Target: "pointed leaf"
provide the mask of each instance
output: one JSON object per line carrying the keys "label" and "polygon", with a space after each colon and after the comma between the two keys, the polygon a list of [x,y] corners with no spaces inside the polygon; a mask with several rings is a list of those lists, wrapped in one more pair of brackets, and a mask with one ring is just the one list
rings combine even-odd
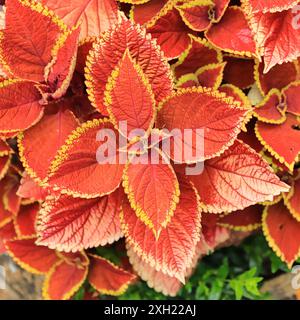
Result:
{"label": "pointed leaf", "polygon": [[136,156],[127,166],[124,173],[123,184],[132,208],[133,208],[137,217],[148,227],[153,231],[155,236],[158,236],[162,229],[166,227],[172,218],[177,204],[180,192],[177,177],[171,165],[165,162],[159,154],[157,163],[152,163],[151,154],[147,153],[139,157]]}
{"label": "pointed leaf", "polygon": [[36,233],[35,226],[37,215],[38,212],[40,207],[38,203],[34,203],[29,205],[21,206],[20,210],[15,218],[15,228],[18,235],[18,237],[29,236],[34,236]]}
{"label": "pointed leaf", "polygon": [[274,66],[273,68],[266,73],[263,72],[264,68],[264,64],[256,62],[254,72],[256,83],[258,87],[263,95],[267,95],[270,90],[275,89],[281,90],[297,79],[298,73],[298,64],[293,62],[287,63],[282,63],[284,64]]}
{"label": "pointed leaf", "polygon": [[[58,189],[63,193],[79,197],[88,198],[94,198],[103,196],[112,192],[118,188],[121,182],[123,171],[125,166],[121,160],[120,156],[116,150],[118,150],[118,135],[111,124],[106,120],[94,119],[83,124],[74,131],[68,138],[64,145],[60,149],[51,165],[49,179],[49,184],[53,187]],[[102,159],[102,154],[98,157],[100,148],[104,153],[108,150],[113,151],[113,155],[109,152],[109,158]],[[106,139],[107,137],[107,141],[102,141]]]}
{"label": "pointed leaf", "polygon": [[288,264],[289,267],[291,268],[294,261],[299,257],[300,253],[300,241],[299,237],[300,231],[300,224],[289,212],[282,202],[272,206],[266,208],[263,215],[263,228],[264,234],[270,246],[281,259]]}
{"label": "pointed leaf", "polygon": [[183,22],[179,13],[175,8],[171,8],[171,9],[159,17],[152,26],[148,27],[147,30],[157,42],[160,46],[165,55],[169,59],[173,59],[179,57],[188,47],[190,43],[190,38],[188,34],[191,30]]}
{"label": "pointed leaf", "polygon": [[210,16],[209,15],[209,11],[212,10],[213,6],[213,1],[210,0],[204,1],[203,0],[201,4],[197,0],[195,1],[186,2],[178,6],[177,7],[178,10],[183,20],[190,29],[200,32],[205,30],[209,28],[211,24]]}
{"label": "pointed leaf", "polygon": [[300,123],[298,119],[293,115],[287,114],[287,118],[285,122],[279,125],[275,125],[258,122],[255,129],[256,135],[259,140],[264,146],[271,154],[273,156],[288,168],[292,172],[296,161],[300,152],[300,132],[298,128]]}
{"label": "pointed leaf", "polygon": [[39,123],[25,132],[20,134],[18,138],[19,151],[21,160],[25,169],[30,176],[39,180],[43,180],[47,175],[50,165],[59,149],[64,143],[67,138],[78,125],[78,121],[74,117],[73,113],[61,106],[57,111],[47,113]]}
{"label": "pointed leaf", "polygon": [[266,73],[277,64],[281,64],[285,62],[290,62],[300,56],[300,29],[295,26],[295,14],[292,9],[273,13],[267,12],[268,13],[258,12],[253,14],[249,11],[245,10],[248,14],[249,23],[256,40],[257,47],[262,53],[264,57],[264,73]]}
{"label": "pointed leaf", "polygon": [[49,300],[67,300],[71,298],[78,290],[84,282],[87,276],[88,271],[88,267],[79,267],[74,264],[71,264],[61,260],[53,267],[47,275],[43,287],[43,295],[44,299]]}
{"label": "pointed leaf", "polygon": [[48,190],[41,187],[25,172],[24,172],[22,176],[22,178],[17,193],[18,196],[24,199],[32,201],[44,201],[49,192],[48,191]]}
{"label": "pointed leaf", "polygon": [[133,250],[144,261],[148,263],[158,271],[161,271],[170,276],[175,277],[182,282],[184,282],[184,276],[187,268],[191,265],[192,261],[200,235],[200,223],[201,217],[197,195],[191,184],[181,179],[180,184],[181,193],[180,199],[170,223],[162,230],[158,238],[154,236],[153,232],[139,219],[131,208],[129,203],[125,201],[123,205],[123,211],[121,215],[121,219],[122,227],[128,242]]}
{"label": "pointed leaf", "polygon": [[206,211],[215,213],[230,212],[237,210],[241,210],[251,205],[268,200],[272,200],[274,196],[289,190],[289,187],[278,178],[261,156],[243,142],[236,140],[233,146],[232,146],[219,157],[210,160],[205,163],[204,171],[201,175],[195,176],[190,176],[190,179],[194,184],[199,193],[203,205]]}
{"label": "pointed leaf", "polygon": [[156,112],[155,110],[156,106],[155,98],[148,80],[139,65],[134,62],[128,50],[126,50],[124,55],[118,66],[113,70],[112,74],[107,83],[105,94],[105,103],[112,122],[121,133],[126,136],[127,132],[123,132],[119,126],[120,122],[126,121],[128,133],[136,129],[143,130],[148,133],[152,128]]}
{"label": "pointed leaf", "polygon": [[44,81],[44,70],[51,59],[51,52],[58,36],[66,27],[62,22],[58,20],[56,16],[47,9],[43,7],[39,4],[33,1],[19,0],[11,0],[7,3],[6,10],[6,26],[0,37],[0,60],[3,60],[5,68],[16,77],[33,81],[40,82]]}
{"label": "pointed leaf", "polygon": [[226,63],[223,63],[219,64],[211,64],[200,68],[196,71],[196,75],[200,86],[211,88],[217,90],[221,84],[223,79],[223,74]]}
{"label": "pointed leaf", "polygon": [[191,39],[191,43],[187,49],[183,53],[179,58],[177,63],[172,66],[175,72],[176,77],[178,78],[183,75],[191,73],[195,73],[198,69],[205,66],[209,64],[218,63],[222,63],[222,55],[220,51],[212,46],[206,39],[201,39],[201,38],[190,35]]}
{"label": "pointed leaf", "polygon": [[35,88],[34,83],[20,80],[5,80],[0,83],[0,93],[1,97],[0,104],[0,131],[4,133],[25,130],[39,121],[43,113],[43,107],[38,103],[41,97],[37,89]]}
{"label": "pointed leaf", "polygon": [[94,247],[103,246],[118,240],[122,235],[119,218],[121,208],[121,204],[124,195],[122,190],[118,190],[107,196],[101,198],[89,199],[77,199],[67,196],[62,196],[59,198],[48,198],[43,205],[43,209],[39,213],[37,228],[38,232],[38,243],[60,251],[73,252]]}
{"label": "pointed leaf", "polygon": [[135,275],[115,265],[109,261],[101,257],[94,255],[90,255],[91,263],[88,276],[88,280],[94,289],[103,294],[115,296],[122,295],[127,289],[130,284],[136,279]]}
{"label": "pointed leaf", "polygon": [[284,122],[286,119],[285,112],[285,108],[283,104],[281,102],[281,93],[280,91],[276,89],[272,89],[259,105],[258,104],[254,110],[254,116],[259,120],[266,123],[276,124],[280,124]]}
{"label": "pointed leaf", "polygon": [[[240,108],[240,103],[222,93],[206,88],[199,87],[195,88],[181,89],[164,101],[160,107],[157,122],[157,126],[171,131],[174,129],[180,130],[181,135],[175,135],[171,142],[171,158],[180,163],[185,163],[201,161],[214,157],[223,153],[234,141],[240,131],[244,118],[247,113],[246,109]],[[184,129],[192,129],[192,142],[188,139],[184,139]],[[179,152],[174,148],[174,144],[178,145]]]}
{"label": "pointed leaf", "polygon": [[241,8],[236,6],[232,6],[227,9],[223,17],[219,23],[212,26],[205,34],[207,38],[214,46],[227,52],[232,53],[243,56],[252,57],[256,57],[256,46],[252,34],[251,30],[248,25],[246,18]]}
{"label": "pointed leaf", "polygon": [[287,111],[297,116],[300,116],[300,82],[293,82],[295,83],[291,83],[288,87],[283,90],[283,94],[285,99],[286,107],[287,105]]}
{"label": "pointed leaf", "polygon": [[107,31],[111,27],[118,21],[118,8],[116,0],[74,0],[67,2],[63,0],[41,0],[42,3],[46,5],[58,15],[70,28],[77,24],[80,21],[82,21],[80,39],[82,40],[88,37],[98,36],[103,32]]}
{"label": "pointed leaf", "polygon": [[170,68],[154,41],[151,40],[150,36],[146,36],[145,30],[129,21],[123,19],[115,28],[98,39],[95,44],[88,58],[86,73],[87,85],[90,99],[94,107],[99,110],[102,114],[107,115],[107,111],[103,103],[104,92],[107,81],[111,75],[113,70],[123,56],[128,47],[131,57],[141,66],[142,70],[148,79],[150,83],[157,102],[161,101],[171,93],[172,89],[172,81]]}
{"label": "pointed leaf", "polygon": [[35,238],[27,238],[24,239],[9,240],[5,242],[5,246],[8,254],[12,257],[14,261],[18,264],[24,269],[32,273],[39,274],[44,274],[48,272],[57,261],[58,259],[56,252],[45,247],[37,246],[35,243]]}

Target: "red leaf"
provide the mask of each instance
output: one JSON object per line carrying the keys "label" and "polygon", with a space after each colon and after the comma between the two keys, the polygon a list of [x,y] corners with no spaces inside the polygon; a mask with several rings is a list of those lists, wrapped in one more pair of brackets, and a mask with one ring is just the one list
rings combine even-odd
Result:
{"label": "red leaf", "polygon": [[0,131],[4,133],[10,132],[23,131],[39,121],[43,114],[43,108],[38,101],[42,98],[32,82],[17,80],[6,80],[0,83],[0,93],[1,97],[0,104]]}
{"label": "red leaf", "polygon": [[[121,182],[123,171],[125,165],[121,164],[120,158],[118,152],[114,160],[109,152],[109,158],[96,160],[100,149],[106,154],[106,150],[118,150],[118,145],[115,140],[118,136],[114,130],[112,125],[106,120],[94,119],[83,124],[79,127],[70,135],[65,144],[60,149],[51,165],[49,179],[49,183],[52,187],[57,188],[63,193],[74,196],[86,198],[94,198],[103,196],[112,192],[118,188]],[[108,141],[102,141],[106,138],[105,135],[108,135]],[[101,141],[97,141],[99,132]]]}
{"label": "red leaf", "polygon": [[124,195],[122,189],[119,189],[111,194],[102,198],[88,199],[77,199],[67,196],[62,196],[59,198],[47,198],[38,217],[38,244],[47,246],[52,249],[56,249],[60,251],[74,252],[94,247],[106,245],[118,240],[122,235],[120,227],[119,214],[121,209],[121,205]]}
{"label": "red leaf", "polygon": [[90,37],[99,36],[101,33],[106,31],[114,25],[118,20],[118,8],[116,0],[74,0],[67,2],[63,0],[42,0],[40,1],[52,10],[71,28],[79,22],[82,21],[80,39],[84,39]]}
{"label": "red leaf", "polygon": [[53,267],[47,275],[45,281],[43,288],[43,295],[44,299],[51,300],[67,300],[71,298],[78,290],[86,279],[88,271],[88,267],[79,267],[74,264],[67,263],[61,260]]}
{"label": "red leaf", "polygon": [[255,81],[254,78],[254,61],[247,59],[240,59],[230,56],[223,56],[223,60],[227,62],[225,68],[223,77],[225,82],[236,86],[243,89],[247,88],[253,85]]}
{"label": "red leaf", "polygon": [[0,36],[0,60],[3,60],[5,69],[18,78],[40,82],[44,81],[44,70],[51,59],[51,52],[59,34],[66,29],[66,26],[55,17],[51,12],[32,1],[18,0],[11,0],[7,2],[6,17],[6,25],[4,30]]}
{"label": "red leaf", "polygon": [[275,125],[258,122],[255,129],[257,138],[271,154],[273,156],[287,167],[292,172],[296,161],[300,152],[300,132],[298,129],[300,121],[293,115],[287,114],[287,119],[283,124],[274,126]]}
{"label": "red leaf", "polygon": [[213,3],[208,1],[201,4],[200,5],[198,1],[189,1],[191,2],[186,2],[176,7],[180,13],[181,17],[188,27],[195,31],[199,31],[200,32],[206,30],[210,27],[211,23],[209,12],[213,7]]}
{"label": "red leaf", "polygon": [[282,192],[288,191],[289,187],[279,180],[279,179],[261,156],[248,146],[237,139],[233,145],[219,157],[210,160],[205,162],[204,171],[201,175],[188,177],[194,184],[199,193],[203,205],[206,211],[215,213],[230,212],[237,210],[241,210],[251,205],[268,200],[272,200],[274,195],[275,196]]}
{"label": "red leaf", "polygon": [[289,193],[284,197],[285,204],[288,209],[295,219],[300,222],[300,179],[295,180],[297,181],[293,181],[292,188],[291,188]]}
{"label": "red leaf", "polygon": [[284,97],[288,112],[293,114],[297,116],[300,116],[300,82],[293,82],[295,83],[291,83],[283,92]]}
{"label": "red leaf", "polygon": [[173,6],[173,4],[170,4],[170,0],[152,0],[137,6],[132,6],[130,13],[131,18],[137,23],[142,25],[147,23],[152,24],[153,22],[157,17],[162,10],[164,10],[170,6],[170,5]]}
{"label": "red leaf", "polygon": [[205,66],[209,64],[218,63],[222,63],[222,56],[221,52],[213,47],[204,39],[190,35],[191,39],[191,43],[187,49],[179,58],[178,62],[172,66],[174,70],[177,78],[180,78],[180,76],[191,73],[195,73],[198,69]]}
{"label": "red leaf", "polygon": [[48,190],[41,187],[31,178],[29,176],[25,171],[23,174],[17,194],[18,196],[24,199],[28,199],[32,201],[44,201],[49,192],[48,191]]}
{"label": "red leaf", "polygon": [[27,238],[25,239],[9,240],[5,242],[5,246],[8,254],[24,269],[32,273],[41,274],[47,273],[52,267],[58,259],[56,252],[45,247],[40,247],[35,244],[35,238]]}
{"label": "red leaf", "polygon": [[94,107],[100,111],[104,115],[108,115],[103,103],[104,92],[107,81],[115,67],[123,56],[127,47],[133,59],[141,66],[142,70],[148,79],[150,83],[157,102],[159,102],[168,96],[172,90],[172,81],[170,68],[154,41],[151,41],[150,37],[146,35],[145,30],[127,20],[123,19],[113,30],[107,33],[97,40],[88,58],[86,74],[86,82],[88,89],[90,99]]}
{"label": "red leaf", "polygon": [[47,175],[50,165],[59,149],[64,143],[67,138],[78,125],[78,122],[75,118],[72,112],[64,108],[64,105],[56,105],[59,109],[52,112],[48,112],[39,123],[25,132],[19,135],[19,139],[18,141],[20,157],[24,167],[29,175],[33,178],[37,178],[39,181],[44,179]]}
{"label": "red leaf", "polygon": [[5,176],[8,170],[10,165],[13,152],[13,151],[5,141],[0,140],[0,180]]}
{"label": "red leaf", "polygon": [[270,246],[281,259],[288,264],[289,267],[291,268],[294,261],[299,257],[300,253],[300,242],[299,238],[300,230],[300,223],[291,215],[282,202],[280,203],[266,208],[263,217],[263,228],[264,234],[267,239]]}
{"label": "red leaf", "polygon": [[11,221],[13,216],[11,212],[5,208],[4,204],[3,197],[5,191],[6,185],[6,179],[0,181],[0,219],[0,228],[5,225],[10,221]]}
{"label": "red leaf", "polygon": [[121,295],[125,292],[130,284],[136,279],[135,275],[113,264],[107,260],[101,257],[94,255],[90,255],[91,266],[90,267],[88,276],[88,280],[94,289],[103,294],[116,296]]}
{"label": "red leaf", "polygon": [[236,6],[232,6],[227,9],[222,19],[218,24],[214,24],[206,33],[206,37],[212,44],[218,48],[230,53],[234,53],[242,56],[255,57],[256,55],[256,46],[252,34],[251,30],[248,25],[247,21],[241,8]]}
{"label": "red leaf", "polygon": [[[185,163],[201,161],[212,158],[221,154],[234,142],[241,128],[247,110],[239,107],[239,103],[222,93],[205,88],[200,87],[196,88],[181,89],[164,101],[158,114],[157,126],[171,131],[174,129],[181,130],[181,136],[174,136],[171,142],[171,158],[180,163],[185,162]],[[184,129],[192,129],[193,143],[192,145],[184,139]],[[174,148],[174,144],[179,145],[179,152]],[[196,136],[199,143],[196,145]],[[197,132],[197,130],[203,130],[203,132]]]}
{"label": "red leaf", "polygon": [[254,110],[254,116],[261,121],[267,123],[275,124],[279,124],[283,123],[286,119],[285,112],[285,107],[282,105],[281,100],[281,93],[280,91],[276,89],[272,89],[259,105],[258,104]]}
{"label": "red leaf", "polygon": [[184,283],[184,276],[186,271],[190,266],[195,253],[196,247],[200,234],[200,223],[201,217],[197,195],[191,184],[181,180],[180,185],[181,192],[180,199],[170,223],[162,231],[157,239],[151,230],[139,219],[131,208],[128,202],[124,202],[121,218],[122,227],[128,242],[134,251],[140,257],[147,263],[148,263],[157,270],[176,278]]}
{"label": "red leaf", "polygon": [[21,206],[20,210],[17,215],[15,219],[15,225],[16,231],[19,237],[28,236],[34,236],[36,233],[35,228],[36,218],[40,207],[38,203],[34,203],[29,205]]}
{"label": "red leaf", "polygon": [[180,192],[176,175],[171,165],[167,163],[165,163],[162,157],[158,156],[158,164],[152,164],[151,154],[149,153],[132,159],[131,163],[128,164],[124,173],[123,182],[124,188],[132,208],[133,208],[137,217],[148,227],[153,231],[155,237],[159,237],[160,232],[169,224],[175,210]]}
{"label": "red leaf", "polygon": [[258,0],[242,0],[242,2],[249,13],[253,13],[262,12],[264,13],[269,12],[276,12],[286,10],[295,6],[299,1],[293,0],[266,0],[262,1]]}
{"label": "red leaf", "polygon": [[148,80],[141,68],[132,58],[128,50],[126,50],[124,55],[118,66],[114,70],[107,83],[105,95],[105,103],[112,122],[121,133],[126,136],[127,132],[123,132],[119,126],[120,122],[126,121],[128,133],[136,129],[145,131],[149,133],[153,126],[156,113],[156,105],[155,98]]}
{"label": "red leaf", "polygon": [[6,251],[4,244],[5,240],[7,240],[12,239],[16,237],[16,234],[14,225],[13,221],[11,221],[0,227],[0,255],[7,252]]}
{"label": "red leaf", "polygon": [[154,24],[147,28],[147,30],[157,42],[160,46],[165,55],[169,59],[173,59],[179,57],[188,47],[190,43],[190,38],[188,34],[191,30],[183,22],[179,13],[175,8],[171,8],[171,9],[162,15],[156,20]]}
{"label": "red leaf", "polygon": [[211,88],[217,90],[221,84],[223,79],[223,74],[226,63],[222,63],[220,64],[212,64],[202,67],[201,68],[197,70],[196,75],[200,86]]}
{"label": "red leaf", "polygon": [[50,89],[51,93],[45,94],[44,99],[46,100],[50,97],[54,99],[58,99],[62,97],[66,92],[68,88],[71,81],[76,64],[77,53],[80,27],[76,25],[73,29],[66,32],[59,38],[58,43],[52,52],[53,57],[51,62],[46,66],[45,71],[45,79]]}
{"label": "red leaf", "polygon": [[298,67],[297,63],[286,63],[279,65],[274,66],[273,68],[266,73],[263,73],[263,69],[264,67],[262,63],[256,62],[255,67],[254,74],[256,79],[256,83],[263,95],[267,95],[270,90],[275,89],[281,90],[292,82],[296,80],[298,75]]}
{"label": "red leaf", "polygon": [[260,12],[253,14],[249,14],[250,25],[256,41],[257,47],[262,53],[264,57],[264,61],[265,65],[264,69],[264,73],[266,73],[276,65],[292,61],[300,56],[300,29],[296,28],[294,23],[295,15],[291,9],[280,12],[272,13],[264,13]]}
{"label": "red leaf", "polygon": [[232,213],[228,214],[227,214],[223,217],[219,218],[218,223],[220,225],[236,231],[244,231],[242,232],[252,231],[257,229],[261,227],[262,219],[262,209],[263,207],[259,205],[254,205],[256,206],[251,206],[243,210],[236,211]]}

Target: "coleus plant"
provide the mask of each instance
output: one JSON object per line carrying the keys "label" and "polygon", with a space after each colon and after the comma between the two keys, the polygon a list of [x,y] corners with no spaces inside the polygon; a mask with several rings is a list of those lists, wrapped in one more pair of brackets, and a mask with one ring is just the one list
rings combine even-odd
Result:
{"label": "coleus plant", "polygon": [[[0,35],[0,61],[2,78],[0,84],[0,160],[0,236],[2,240],[0,251],[9,253],[20,266],[32,272],[46,274],[43,294],[46,299],[69,299],[82,286],[103,294],[120,295],[139,276],[155,289],[167,295],[176,295],[181,286],[192,273],[199,259],[230,238],[232,230],[251,231],[261,227],[271,247],[290,267],[300,254],[300,218],[298,157],[300,150],[299,115],[299,57],[297,1],[240,1],[179,1],[125,1],[127,5],[111,0],[58,1],[7,0],[5,4],[5,23]],[[98,255],[98,248],[106,246],[127,253],[130,263],[124,258],[118,266]],[[190,140],[183,139],[185,130],[190,130]],[[200,165],[202,172],[189,174]],[[169,141],[171,148],[164,149],[164,141]],[[200,154],[197,140],[200,136],[202,143]],[[181,152],[173,152],[179,144]],[[173,135],[174,130],[182,134]]]}

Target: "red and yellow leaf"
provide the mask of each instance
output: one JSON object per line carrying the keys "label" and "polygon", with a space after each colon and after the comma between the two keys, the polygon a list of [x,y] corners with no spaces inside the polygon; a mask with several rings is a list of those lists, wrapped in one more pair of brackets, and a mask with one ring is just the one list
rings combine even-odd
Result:
{"label": "red and yellow leaf", "polygon": [[202,204],[205,211],[215,213],[230,212],[243,209],[254,204],[268,200],[272,200],[274,196],[289,190],[289,187],[278,178],[266,161],[252,149],[241,141],[236,140],[234,144],[219,157],[210,160],[205,162],[203,174],[189,177],[194,184],[199,193]]}
{"label": "red and yellow leaf", "polygon": [[176,7],[178,10],[183,20],[190,29],[200,32],[206,30],[210,27],[211,23],[209,12],[214,7],[213,1],[209,0],[199,2],[198,0],[193,1],[185,2],[184,3]]}
{"label": "red and yellow leaf", "polygon": [[81,40],[89,37],[99,36],[103,32],[109,30],[118,20],[118,6],[116,0],[73,0],[67,2],[63,0],[42,0],[40,1],[52,10],[71,28],[79,22],[81,22],[81,31],[80,38]]}
{"label": "red and yellow leaf", "polygon": [[294,21],[295,15],[291,9],[273,13],[269,12],[260,12],[252,13],[246,7],[244,11],[248,16],[250,26],[254,35],[257,48],[264,57],[264,73],[266,73],[274,67],[275,65],[293,61],[300,56],[300,29],[294,27],[295,25]]}
{"label": "red and yellow leaf", "polygon": [[134,24],[127,20],[123,19],[112,31],[106,33],[96,41],[93,49],[88,57],[86,73],[86,82],[88,89],[89,97],[94,107],[104,115],[108,114],[103,102],[105,87],[108,79],[111,75],[113,70],[117,65],[127,49],[129,50],[131,56],[139,66],[140,65],[151,86],[157,102],[161,101],[171,93],[173,87],[171,73],[169,66],[157,46],[140,26]]}
{"label": "red and yellow leaf", "polygon": [[130,284],[136,279],[135,275],[115,265],[109,261],[99,256],[94,255],[90,255],[90,267],[88,276],[88,280],[92,287],[96,290],[102,294],[110,295],[115,296],[122,295],[127,289]]}
{"label": "red and yellow leaf", "polygon": [[266,207],[263,216],[263,228],[264,234],[270,246],[281,259],[288,264],[289,267],[291,268],[294,261],[299,257],[300,253],[300,241],[299,237],[300,231],[300,222],[295,219],[290,213],[286,207],[281,202],[273,206]]}
{"label": "red and yellow leaf", "polygon": [[126,129],[129,133],[133,130],[143,130],[148,133],[149,133],[153,126],[156,113],[156,104],[154,95],[152,91],[151,86],[141,67],[133,60],[128,50],[126,50],[124,55],[118,66],[113,71],[106,86],[105,97],[105,102],[111,121],[120,132],[126,137],[127,132],[123,132],[120,126],[120,122],[126,122]]}
{"label": "red and yellow leaf", "polygon": [[121,210],[121,206],[124,194],[122,189],[119,189],[111,194],[102,198],[88,199],[77,199],[67,196],[62,196],[58,198],[49,198],[44,202],[43,207],[39,214],[37,226],[38,236],[38,244],[47,246],[52,249],[56,249],[60,251],[73,252],[94,247],[102,246],[113,243],[122,237],[122,233],[120,225],[119,216]]}
{"label": "red and yellow leaf", "polygon": [[[180,89],[161,104],[159,114],[158,112],[157,126],[171,131],[174,129],[180,130],[181,135],[174,135],[171,141],[171,150],[170,157],[180,163],[193,163],[218,156],[224,152],[234,141],[239,133],[244,119],[248,111],[240,107],[240,103],[222,93],[206,88],[199,87],[197,88]],[[184,139],[184,129],[188,129],[192,130],[192,144],[189,139]],[[176,152],[175,145],[177,145],[178,152]]]}
{"label": "red and yellow leaf", "polygon": [[286,206],[295,219],[300,222],[300,179],[297,179],[297,180],[293,182],[292,187],[287,195],[285,195],[284,200]]}
{"label": "red and yellow leaf", "polygon": [[134,157],[128,164],[124,173],[123,184],[126,193],[127,193],[130,204],[136,215],[145,225],[151,229],[157,238],[164,227],[165,229],[171,221],[178,202],[180,193],[178,181],[175,173],[171,165],[167,163],[164,163],[164,158],[158,155],[158,164],[152,164],[151,154],[147,153],[143,155]]}
{"label": "red and yellow leaf", "polygon": [[191,40],[188,34],[191,31],[182,20],[180,15],[177,9],[171,6],[171,9],[165,12],[156,20],[154,24],[147,28],[147,30],[157,42],[160,46],[165,55],[169,59],[173,59],[178,57],[187,49],[190,44]]}
{"label": "red and yellow leaf", "polygon": [[8,254],[12,257],[15,262],[19,264],[22,268],[32,273],[39,274],[44,274],[48,272],[58,260],[58,258],[55,251],[51,250],[46,247],[38,246],[35,243],[36,238],[31,237],[22,239],[9,240],[5,242],[5,246]]}
{"label": "red and yellow leaf", "polygon": [[40,206],[37,202],[32,204],[26,205],[25,206],[21,206],[20,210],[17,215],[14,219],[15,224],[15,228],[18,235],[18,237],[23,237],[34,236],[36,233],[35,227],[37,215],[40,208]]}
{"label": "red and yellow leaf", "polygon": [[288,112],[297,116],[300,116],[300,82],[292,82],[288,87],[283,90],[283,94],[285,101],[286,106],[287,108],[287,112]]}
{"label": "red and yellow leaf", "polygon": [[243,56],[250,57],[256,57],[256,45],[253,38],[251,30],[248,25],[246,18],[241,8],[236,6],[232,6],[227,9],[223,17],[219,23],[213,25],[205,34],[207,38],[214,46],[227,52],[232,53]]}
{"label": "red and yellow leaf", "polygon": [[128,202],[124,201],[123,208],[121,215],[121,224],[127,240],[133,250],[144,261],[149,264],[157,270],[176,278],[184,283],[184,278],[186,271],[190,266],[200,237],[200,226],[201,216],[197,193],[194,189],[191,184],[180,179],[180,199],[173,216],[171,220],[167,226],[161,230],[159,237],[155,237],[153,232],[138,218]]}
{"label": "red and yellow leaf", "polygon": [[226,215],[218,219],[218,225],[220,225],[233,230],[246,232],[255,230],[261,227],[262,221],[262,215],[263,207],[259,205],[255,205],[247,208],[243,210],[239,210]]}
{"label": "red and yellow leaf", "polygon": [[172,0],[152,0],[137,6],[132,6],[130,13],[131,19],[135,21],[134,22],[142,25],[147,23],[152,24],[154,19],[158,16],[161,11],[164,10],[170,6],[174,6],[171,4]]}
{"label": "red and yellow leaf", "polygon": [[281,92],[277,89],[272,89],[263,100],[260,104],[259,103],[253,111],[254,116],[259,120],[266,123],[275,124],[279,124],[283,123],[286,119],[285,112],[286,107],[285,106],[281,101]]}
{"label": "red and yellow leaf", "polygon": [[58,99],[62,97],[66,92],[68,88],[71,81],[76,64],[80,28],[79,24],[71,30],[66,31],[65,33],[60,36],[55,46],[52,50],[52,59],[50,63],[46,66],[45,71],[45,79],[50,89],[51,93],[45,93],[43,98],[47,101],[50,97],[54,99]]}
{"label": "red and yellow leaf", "polygon": [[39,123],[25,132],[20,134],[18,138],[19,151],[21,160],[23,165],[30,177],[37,179],[40,181],[46,178],[50,165],[59,149],[64,143],[68,136],[77,128],[78,122],[74,117],[73,113],[59,105],[58,111],[48,112]]}
{"label": "red and yellow leaf", "polygon": [[[54,160],[51,165],[48,183],[53,187],[59,189],[62,193],[83,198],[97,198],[109,194],[118,188],[121,182],[124,166],[120,158],[120,154],[115,151],[118,150],[118,140],[116,143],[116,138],[118,138],[118,133],[114,130],[113,125],[106,120],[94,119],[83,124],[74,131],[68,138],[65,143],[59,150]],[[112,150],[108,154],[108,158],[102,159],[102,156],[106,155],[108,150]]]}
{"label": "red and yellow leaf", "polygon": [[71,298],[78,290],[84,282],[87,276],[88,272],[88,267],[79,267],[74,264],[68,263],[62,260],[58,261],[48,273],[45,280],[43,287],[43,295],[44,299],[49,300],[67,300]]}
{"label": "red and yellow leaf", "polygon": [[284,64],[274,66],[273,68],[266,73],[263,72],[264,68],[263,63],[256,61],[255,65],[254,74],[257,85],[263,95],[267,95],[270,90],[275,89],[281,90],[297,79],[298,73],[298,67],[297,63],[282,63]]}
{"label": "red and yellow leaf", "polygon": [[300,123],[298,119],[292,115],[288,114],[286,115],[287,119],[284,123],[279,125],[275,125],[258,122],[255,129],[256,135],[259,140],[264,146],[271,154],[273,156],[288,168],[292,173],[295,163],[297,162],[300,151],[300,132],[298,128]]}
{"label": "red and yellow leaf", "polygon": [[191,73],[194,73],[200,68],[210,64],[221,63],[222,61],[222,55],[220,51],[212,46],[206,39],[204,39],[190,35],[191,40],[191,44],[189,46],[178,59],[178,62],[173,65],[173,69],[175,74],[178,79],[183,75]]}
{"label": "red and yellow leaf", "polygon": [[223,79],[223,74],[226,63],[222,63],[218,64],[213,64],[207,65],[198,69],[196,72],[197,79],[200,86],[211,88],[215,90],[217,90],[221,84]]}
{"label": "red and yellow leaf", "polygon": [[40,120],[43,114],[43,107],[38,103],[41,97],[38,91],[35,87],[34,83],[26,81],[16,80],[5,80],[0,83],[0,93],[1,97],[0,104],[0,132],[6,133],[24,130],[30,127]]}
{"label": "red and yellow leaf", "polygon": [[51,60],[52,49],[60,33],[66,30],[66,26],[50,11],[35,1],[29,0],[11,0],[7,2],[6,11],[6,25],[4,30],[0,35],[0,60],[6,70],[12,75],[19,78],[39,82],[44,81],[44,69]]}

